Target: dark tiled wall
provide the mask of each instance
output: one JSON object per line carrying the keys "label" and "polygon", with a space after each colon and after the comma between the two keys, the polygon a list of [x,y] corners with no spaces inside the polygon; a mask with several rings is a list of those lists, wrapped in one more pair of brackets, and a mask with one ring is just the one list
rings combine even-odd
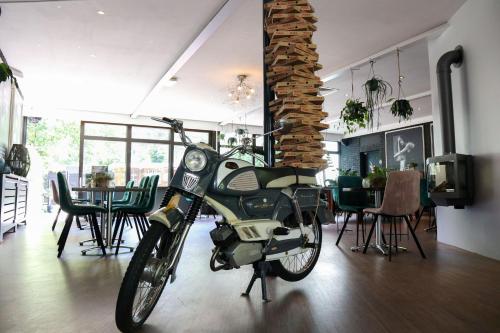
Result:
{"label": "dark tiled wall", "polygon": [[[360,166],[361,168],[361,159],[360,154],[364,152],[379,151],[383,166],[385,166],[385,132],[381,132],[352,138],[343,139],[340,148],[340,169],[346,170],[349,169],[358,171],[358,174],[361,173]],[[426,158],[431,156],[430,122],[425,124],[423,124],[424,128],[425,154]]]}
{"label": "dark tiled wall", "polygon": [[354,138],[344,139],[341,141],[340,152],[340,169],[345,170],[350,169],[360,172],[360,137]]}

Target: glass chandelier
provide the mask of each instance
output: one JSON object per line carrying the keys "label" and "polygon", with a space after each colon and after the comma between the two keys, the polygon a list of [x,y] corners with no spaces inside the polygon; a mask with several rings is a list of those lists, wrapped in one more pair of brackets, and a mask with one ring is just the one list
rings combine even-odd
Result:
{"label": "glass chandelier", "polygon": [[255,94],[254,88],[249,85],[246,81],[248,76],[244,74],[237,75],[238,83],[234,86],[230,87],[229,90],[228,97],[230,98],[230,102],[235,105],[241,105],[246,103],[250,101]]}

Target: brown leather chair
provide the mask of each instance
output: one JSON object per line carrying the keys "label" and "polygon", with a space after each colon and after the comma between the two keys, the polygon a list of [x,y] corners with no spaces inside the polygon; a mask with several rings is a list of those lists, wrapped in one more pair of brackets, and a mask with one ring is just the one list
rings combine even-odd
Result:
{"label": "brown leather chair", "polygon": [[390,221],[389,261],[391,260],[392,248],[392,230],[394,224],[394,232],[396,240],[396,252],[397,250],[396,226],[394,218],[403,218],[419,250],[422,257],[426,258],[417,237],[410,223],[409,216],[419,209],[420,203],[420,180],[421,176],[418,171],[397,171],[389,173],[388,177],[383,200],[381,207],[377,208],[367,208],[362,211],[366,214],[374,214],[374,222],[370,230],[366,244],[363,253],[366,253],[368,245],[373,233],[378,216],[387,217]]}

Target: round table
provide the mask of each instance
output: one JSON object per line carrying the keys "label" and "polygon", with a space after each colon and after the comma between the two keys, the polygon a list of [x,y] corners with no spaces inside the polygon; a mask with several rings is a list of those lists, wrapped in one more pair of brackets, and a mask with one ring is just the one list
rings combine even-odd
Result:
{"label": "round table", "polygon": [[[102,197],[101,202],[104,208],[104,197],[106,197],[107,207],[107,212],[106,237],[106,247],[110,250],[114,249],[112,237],[113,237],[111,230],[112,230],[112,199],[114,193],[135,192],[146,192],[148,189],[135,187],[129,188],[122,186],[115,186],[113,187],[76,187],[72,188],[73,191],[78,192],[88,192],[92,194],[97,193],[101,193]],[[100,249],[100,247],[93,247],[95,248],[88,249],[81,252],[85,255],[89,250]],[[134,247],[124,246],[120,246],[120,248],[127,248],[131,251],[133,251]],[[112,251],[109,251],[108,254],[112,253]],[[101,228],[102,230],[102,223]]]}

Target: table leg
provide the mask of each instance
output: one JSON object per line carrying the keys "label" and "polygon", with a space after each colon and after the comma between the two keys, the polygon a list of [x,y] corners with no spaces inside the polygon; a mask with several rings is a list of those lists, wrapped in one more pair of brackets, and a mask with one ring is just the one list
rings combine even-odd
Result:
{"label": "table leg", "polygon": [[[387,255],[382,239],[382,217],[378,216],[376,223],[375,230],[375,243],[373,246],[381,252],[382,254]],[[375,203],[376,207],[380,207],[382,204],[382,192],[380,191],[375,191]]]}

